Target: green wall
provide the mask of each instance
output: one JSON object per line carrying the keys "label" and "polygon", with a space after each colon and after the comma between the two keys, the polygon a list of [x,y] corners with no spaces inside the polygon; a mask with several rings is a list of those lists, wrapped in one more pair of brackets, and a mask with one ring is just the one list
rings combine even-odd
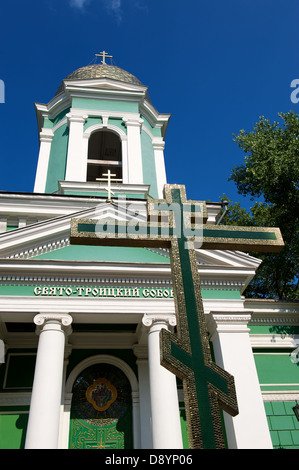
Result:
{"label": "green wall", "polygon": [[152,126],[148,121],[143,115],[140,115],[141,118],[144,122],[144,124],[151,133],[156,137],[161,137],[162,135],[161,131],[161,127],[152,127]]}
{"label": "green wall", "polygon": [[58,181],[66,179],[65,178],[66,163],[67,155],[68,143],[69,129],[66,123],[56,130],[52,142],[47,175],[46,187],[45,192],[48,193],[52,193],[58,190]]}
{"label": "green wall", "polygon": [[127,101],[114,101],[94,99],[82,98],[74,98],[72,102],[72,107],[74,108],[95,110],[108,111],[112,111],[129,112],[138,113],[138,103],[131,102]]}
{"label": "green wall", "polygon": [[[274,351],[268,350],[255,350],[254,355],[258,376],[262,391],[283,392],[287,393],[289,391],[298,390],[298,399],[299,397],[299,364],[291,361],[290,357],[291,351],[287,350]],[[266,413],[272,442],[274,448],[299,449],[299,424],[292,410],[295,405],[295,400],[293,401],[273,401],[264,403]],[[264,328],[274,328],[270,326]]]}
{"label": "green wall", "polygon": [[259,381],[262,391],[297,390],[299,395],[299,363],[293,363],[290,357],[291,351],[272,351],[266,350],[259,351],[255,350],[254,355]]}
{"label": "green wall", "polygon": [[137,247],[118,247],[102,246],[80,245],[70,245],[48,253],[36,256],[35,259],[52,259],[84,261],[99,261],[122,262],[158,263],[169,263],[169,258],[151,251],[145,248]]}
{"label": "green wall", "polygon": [[[31,350],[9,350],[6,356],[6,363],[0,367],[0,392],[9,393],[30,392],[32,386],[33,380],[35,361],[35,351]],[[0,449],[24,449],[25,441],[28,419],[29,405],[20,406],[0,406]],[[3,388],[5,375],[6,377],[6,389]]]}
{"label": "green wall", "polygon": [[4,410],[0,410],[0,449],[23,449],[25,444],[25,440],[28,420],[28,412],[24,413],[14,412],[10,409],[8,414],[1,414]]}
{"label": "green wall", "polygon": [[274,449],[280,448],[287,449],[299,449],[299,423],[295,417],[292,408],[296,403],[289,401],[282,402],[266,402],[265,407],[268,423]]}

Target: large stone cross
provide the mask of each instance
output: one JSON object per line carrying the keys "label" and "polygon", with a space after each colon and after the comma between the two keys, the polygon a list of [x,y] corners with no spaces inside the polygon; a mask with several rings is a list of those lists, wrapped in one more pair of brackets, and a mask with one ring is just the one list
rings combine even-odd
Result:
{"label": "large stone cross", "polygon": [[268,228],[206,225],[207,215],[205,202],[187,201],[184,186],[174,185],[164,185],[164,200],[148,199],[148,223],[136,221],[127,223],[108,219],[101,220],[81,219],[72,219],[71,228],[71,243],[118,246],[169,247],[177,322],[177,334],[164,329],[161,332],[161,364],[183,381],[189,442],[190,448],[198,448],[211,449],[224,447],[224,441],[220,408],[234,416],[238,413],[237,402],[233,377],[217,365],[212,359],[202,302],[200,282],[196,258],[195,248],[254,251],[279,251],[284,244],[278,228]]}

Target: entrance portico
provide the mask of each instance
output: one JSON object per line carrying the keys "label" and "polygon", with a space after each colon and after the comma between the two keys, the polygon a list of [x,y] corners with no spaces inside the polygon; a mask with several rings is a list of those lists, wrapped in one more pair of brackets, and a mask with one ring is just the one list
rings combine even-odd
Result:
{"label": "entrance portico", "polygon": [[[160,366],[159,359],[160,355],[158,334],[160,329],[175,324],[175,317],[167,315],[154,316],[145,314],[142,319],[142,344],[148,343],[144,359],[146,366],[138,381],[133,369],[123,360],[116,356],[105,354],[93,355],[82,361],[74,367],[64,383],[66,377],[65,346],[67,337],[69,342],[68,349],[72,341],[72,335],[71,324],[73,320],[70,314],[54,314],[37,314],[34,319],[39,337],[34,379],[25,449],[44,449],[69,448],[69,434],[73,389],[74,383],[80,373],[95,364],[105,364],[105,368],[118,368],[128,379],[131,389],[132,412],[133,448],[151,448],[153,442],[153,448],[182,448],[182,436],[180,420],[177,389],[175,376]],[[152,422],[152,430],[147,437],[143,435],[145,428],[141,420],[140,403],[145,403],[149,398],[150,402],[148,409],[148,421]],[[99,341],[104,338],[105,333],[99,335]],[[138,344],[134,344],[134,350],[138,350]],[[103,346],[108,345],[104,339]],[[150,390],[146,387],[149,382]],[[101,442],[102,448],[106,444]],[[99,378],[95,376],[94,381]],[[47,427],[43,425],[46,421]]]}

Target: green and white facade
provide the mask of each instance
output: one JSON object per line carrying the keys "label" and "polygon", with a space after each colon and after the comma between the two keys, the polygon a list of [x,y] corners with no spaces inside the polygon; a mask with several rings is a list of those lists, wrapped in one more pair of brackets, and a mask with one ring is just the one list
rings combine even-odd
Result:
{"label": "green and white facade", "polygon": [[[99,219],[109,217],[134,223],[146,220],[146,197],[162,197],[166,176],[164,161],[165,137],[170,114],[160,114],[152,105],[146,87],[130,74],[112,65],[96,64],[76,70],[62,82],[54,98],[47,104],[36,104],[40,143],[40,150],[33,194],[0,192],[0,449],[39,448],[188,449],[183,392],[180,381],[160,365],[159,333],[162,328],[175,329],[176,323],[168,250],[164,249],[80,246],[70,245],[70,222],[74,217]],[[296,349],[299,345],[299,303],[244,299],[243,292],[259,267],[260,260],[238,251],[196,250],[208,331],[215,361],[235,377],[239,414],[233,418],[224,413],[223,422],[228,449],[299,448],[299,424],[292,410],[299,395],[299,363]],[[107,202],[107,181],[97,181],[109,168],[119,181],[112,182],[113,200]],[[216,224],[222,209],[219,203],[207,203],[208,223]]]}

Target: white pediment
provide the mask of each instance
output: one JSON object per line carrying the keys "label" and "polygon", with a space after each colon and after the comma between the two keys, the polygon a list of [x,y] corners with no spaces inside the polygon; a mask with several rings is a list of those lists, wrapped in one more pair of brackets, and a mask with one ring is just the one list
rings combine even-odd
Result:
{"label": "white pediment", "polygon": [[94,87],[100,88],[103,87],[108,87],[112,89],[135,90],[147,90],[147,87],[141,84],[136,84],[109,78],[105,77],[98,78],[79,79],[65,79],[64,82],[67,88],[69,86],[74,86],[79,88]]}
{"label": "white pediment", "polygon": [[66,95],[72,95],[78,93],[100,94],[109,95],[112,93],[118,95],[131,95],[136,97],[139,96],[140,98],[145,96],[148,87],[142,85],[138,85],[131,83],[114,80],[107,78],[97,78],[93,79],[67,80],[64,80],[65,90]]}
{"label": "white pediment", "polygon": [[0,258],[30,258],[42,253],[58,249],[69,244],[70,228],[71,219],[75,217],[80,218],[96,219],[111,218],[117,220],[128,221],[133,219],[144,221],[145,217],[118,205],[117,206],[109,203],[103,202],[94,207],[75,212],[59,217],[50,218],[48,220],[36,223],[14,230],[0,234]]}
{"label": "white pediment", "polygon": [[[39,255],[63,248],[70,245],[69,244],[71,218],[83,218],[100,220],[106,218],[110,218],[121,221],[128,221],[133,220],[144,222],[146,217],[144,212],[136,212],[120,205],[106,202],[102,202],[96,206],[36,223],[14,230],[6,232],[0,235],[0,258],[21,259],[33,259]],[[198,265],[207,273],[216,268],[221,274],[225,275],[227,269],[235,269],[237,275],[242,273],[242,276],[250,274],[251,278],[261,261],[245,253],[236,251],[206,250],[198,249],[196,253]],[[169,257],[168,250],[162,248],[148,249],[165,257]]]}

